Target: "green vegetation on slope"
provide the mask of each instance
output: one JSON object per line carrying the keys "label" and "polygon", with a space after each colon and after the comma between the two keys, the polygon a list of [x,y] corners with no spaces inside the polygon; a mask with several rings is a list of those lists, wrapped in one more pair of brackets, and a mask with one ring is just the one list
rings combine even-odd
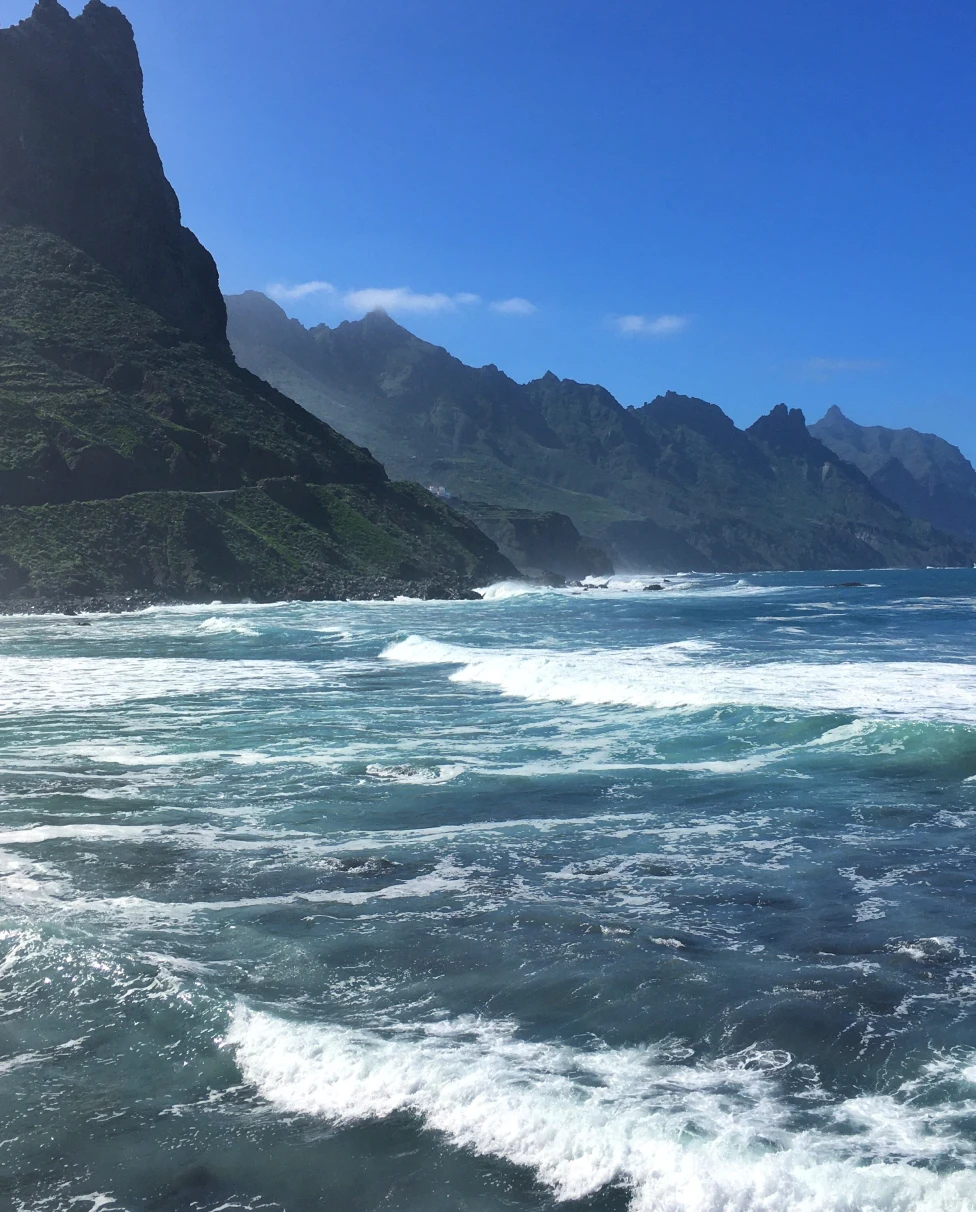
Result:
{"label": "green vegetation on slope", "polygon": [[338,596],[392,592],[462,592],[473,582],[513,571],[479,531],[415,485],[392,485],[374,459],[250,373],[188,341],[154,312],[130,299],[113,276],[59,238],[32,228],[1,227],[0,232],[0,578],[0,597],[28,601],[141,594],[157,598],[233,596]]}
{"label": "green vegetation on slope", "polygon": [[440,596],[460,595],[496,559],[490,542],[439,502],[421,500],[413,485],[385,484],[378,491],[357,486],[306,485],[296,480],[276,480],[251,488],[210,493],[154,492],[114,499],[27,507],[0,507],[0,597],[16,603],[53,605],[74,600],[118,601],[132,593],[145,600],[236,598],[266,600],[388,595],[398,592]]}
{"label": "green vegetation on slope", "polygon": [[266,477],[298,474],[314,482],[382,483],[386,475],[367,453],[318,422],[296,404],[227,359],[211,356],[146,307],[132,301],[113,277],[84,254],[56,237],[32,228],[0,227],[0,403],[4,422],[0,437],[0,495],[4,501],[23,504],[114,496],[133,491],[174,488],[198,491],[236,487]]}

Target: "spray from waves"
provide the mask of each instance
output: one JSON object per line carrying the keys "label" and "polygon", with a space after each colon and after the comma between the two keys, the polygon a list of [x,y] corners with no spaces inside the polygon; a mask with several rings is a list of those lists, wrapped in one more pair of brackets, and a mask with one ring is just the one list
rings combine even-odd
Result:
{"label": "spray from waves", "polygon": [[662,578],[662,574],[654,572],[636,572],[610,576],[587,576],[577,585],[563,588],[525,581],[503,581],[475,590],[484,601],[501,602],[513,599],[549,595],[568,596],[580,596],[588,591],[600,590],[605,592],[593,595],[598,598],[615,595],[643,595],[650,584],[669,592],[680,592],[684,595],[716,597],[761,597],[795,593],[797,588],[789,585],[775,586],[713,574],[673,574]]}
{"label": "spray from waves", "polygon": [[[456,1146],[527,1168],[561,1200],[585,1198],[612,1184],[631,1190],[633,1212],[719,1212],[723,1210],[775,1212],[939,1212],[973,1206],[976,1196],[976,1149],[963,1130],[975,1107],[963,1098],[928,1107],[914,1104],[918,1082],[895,1093],[828,1103],[818,1086],[794,1107],[784,1094],[783,1072],[791,1066],[790,1054],[753,1048],[711,1063],[689,1064],[690,1052],[676,1047],[582,1050],[518,1039],[512,1024],[470,1018],[377,1031],[294,1023],[238,1006],[223,1043],[234,1051],[243,1075],[267,1101],[285,1113],[316,1116],[341,1125],[408,1112]],[[965,1086],[964,1061],[925,1078],[932,1088]],[[955,1169],[941,1174],[924,1167],[934,1160],[951,1161]]]}
{"label": "spray from waves", "polygon": [[976,725],[976,666],[946,662],[852,662],[828,664],[781,662],[748,665],[709,659],[710,646],[691,641],[654,647],[603,651],[554,651],[468,648],[412,636],[387,648],[381,656],[399,664],[460,666],[450,677],[454,682],[491,686],[512,697],[541,702],[564,702],[579,706],[627,706],[660,710],[697,711],[721,706],[762,707],[803,712],[847,712],[870,718],[901,718]]}
{"label": "spray from waves", "polygon": [[498,602],[521,597],[542,595],[554,592],[551,588],[540,584],[521,581],[503,581],[475,590],[481,597],[483,601]]}
{"label": "spray from waves", "polygon": [[214,616],[200,623],[197,630],[200,634],[216,636],[221,635],[237,635],[247,637],[256,637],[261,633],[256,628],[246,621],[229,617]]}

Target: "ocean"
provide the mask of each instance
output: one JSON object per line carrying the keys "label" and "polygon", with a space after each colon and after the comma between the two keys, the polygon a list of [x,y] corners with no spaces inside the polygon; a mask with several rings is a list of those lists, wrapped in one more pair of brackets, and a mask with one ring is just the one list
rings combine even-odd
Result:
{"label": "ocean", "polygon": [[492,586],[485,601],[178,606],[119,616],[5,618],[0,631],[0,1207],[33,1212],[326,1212],[491,1212],[564,1208],[565,1212],[952,1212],[976,1208],[976,570],[672,577],[658,593],[624,577],[591,591]]}

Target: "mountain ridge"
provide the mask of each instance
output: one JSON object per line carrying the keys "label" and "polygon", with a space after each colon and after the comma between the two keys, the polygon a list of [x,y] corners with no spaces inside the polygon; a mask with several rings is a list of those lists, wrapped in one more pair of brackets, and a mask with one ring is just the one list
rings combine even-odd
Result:
{"label": "mountain ridge", "polygon": [[779,405],[747,430],[741,430],[714,404],[670,392],[637,408],[624,408],[601,386],[560,379],[553,372],[521,385],[493,366],[470,368],[441,348],[415,337],[384,313],[370,312],[361,320],[307,329],[259,291],[227,297],[230,341],[238,360],[371,450],[400,476],[447,487],[461,510],[483,508],[565,513],[585,539],[598,542],[621,569],[717,571],[972,562],[976,549],[909,518],[875,488],[862,473],[808,433],[802,413]]}
{"label": "mountain ridge", "polygon": [[976,541],[976,470],[960,449],[937,435],[908,428],[895,429],[881,426],[860,426],[848,418],[834,405],[824,417],[810,427],[811,431],[841,457],[859,467],[878,490],[912,516],[923,518],[939,528]]}

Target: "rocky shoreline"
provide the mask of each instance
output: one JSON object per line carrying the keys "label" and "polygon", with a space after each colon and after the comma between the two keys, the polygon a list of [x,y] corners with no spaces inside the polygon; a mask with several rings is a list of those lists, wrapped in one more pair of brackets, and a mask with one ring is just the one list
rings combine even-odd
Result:
{"label": "rocky shoreline", "polygon": [[392,601],[399,597],[431,601],[480,601],[482,596],[463,581],[445,578],[417,581],[396,580],[382,577],[362,577],[294,589],[257,595],[171,594],[163,592],[142,591],[120,594],[69,595],[51,594],[22,599],[10,598],[0,602],[0,616],[22,616],[61,615],[69,617],[92,614],[125,614],[161,606],[267,604],[278,602]]}

